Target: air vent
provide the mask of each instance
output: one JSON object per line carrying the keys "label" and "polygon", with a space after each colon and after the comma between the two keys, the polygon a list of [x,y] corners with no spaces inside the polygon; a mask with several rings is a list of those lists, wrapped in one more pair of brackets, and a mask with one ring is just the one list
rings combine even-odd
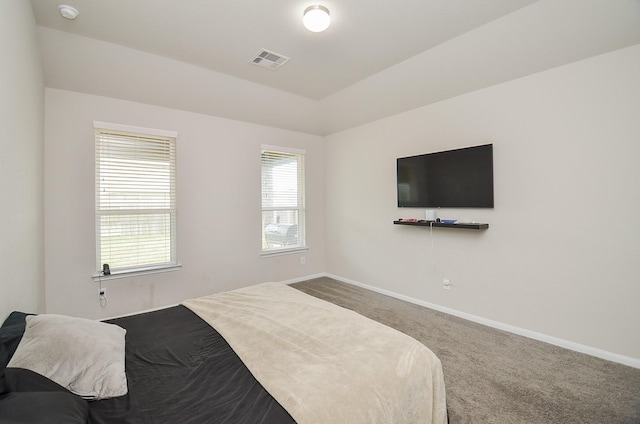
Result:
{"label": "air vent", "polygon": [[254,64],[261,67],[273,70],[275,70],[287,62],[289,58],[279,54],[270,51],[265,49],[263,49],[250,61]]}

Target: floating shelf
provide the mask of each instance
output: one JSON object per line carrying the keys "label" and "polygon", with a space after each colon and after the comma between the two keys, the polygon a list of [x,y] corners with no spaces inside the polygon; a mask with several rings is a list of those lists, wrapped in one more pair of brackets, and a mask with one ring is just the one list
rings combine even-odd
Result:
{"label": "floating shelf", "polygon": [[406,221],[398,220],[393,222],[396,225],[422,226],[429,227],[453,228],[460,229],[485,230],[489,228],[489,224],[485,223],[448,223],[432,221],[421,220],[417,221]]}

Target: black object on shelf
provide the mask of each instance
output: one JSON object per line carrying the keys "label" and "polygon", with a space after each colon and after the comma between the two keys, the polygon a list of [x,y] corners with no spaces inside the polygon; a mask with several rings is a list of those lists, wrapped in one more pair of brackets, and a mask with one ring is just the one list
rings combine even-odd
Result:
{"label": "black object on shelf", "polygon": [[485,223],[449,223],[423,220],[413,221],[397,220],[393,222],[396,225],[423,226],[428,227],[433,226],[431,227],[451,228],[464,229],[483,230],[489,228],[489,224]]}

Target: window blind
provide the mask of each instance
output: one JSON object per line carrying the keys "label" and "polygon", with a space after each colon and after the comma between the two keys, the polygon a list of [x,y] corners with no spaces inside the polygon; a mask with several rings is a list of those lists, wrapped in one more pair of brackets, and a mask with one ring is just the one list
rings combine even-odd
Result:
{"label": "window blind", "polygon": [[262,201],[262,247],[263,253],[274,252],[290,249],[305,247],[304,179],[304,152],[298,151],[293,152],[272,150],[263,148],[261,157]]}
{"label": "window blind", "polygon": [[176,138],[96,128],[96,238],[97,242],[96,269],[101,270],[103,264],[108,263],[112,271],[130,271],[177,264],[176,239]]}

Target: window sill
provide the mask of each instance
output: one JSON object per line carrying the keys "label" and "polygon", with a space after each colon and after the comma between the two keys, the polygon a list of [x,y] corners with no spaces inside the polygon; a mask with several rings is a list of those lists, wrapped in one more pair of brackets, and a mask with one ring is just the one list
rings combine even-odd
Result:
{"label": "window sill", "polygon": [[281,249],[270,251],[263,251],[261,255],[262,258],[284,255],[299,253],[308,251],[310,249],[307,247],[298,247],[294,248],[286,249]]}
{"label": "window sill", "polygon": [[92,275],[92,279],[97,282],[102,281],[140,276],[145,275],[160,273],[176,271],[180,269],[182,265],[180,263],[175,265],[162,266],[158,267],[143,268],[132,270],[128,270],[116,272],[112,272],[110,275],[96,274]]}

